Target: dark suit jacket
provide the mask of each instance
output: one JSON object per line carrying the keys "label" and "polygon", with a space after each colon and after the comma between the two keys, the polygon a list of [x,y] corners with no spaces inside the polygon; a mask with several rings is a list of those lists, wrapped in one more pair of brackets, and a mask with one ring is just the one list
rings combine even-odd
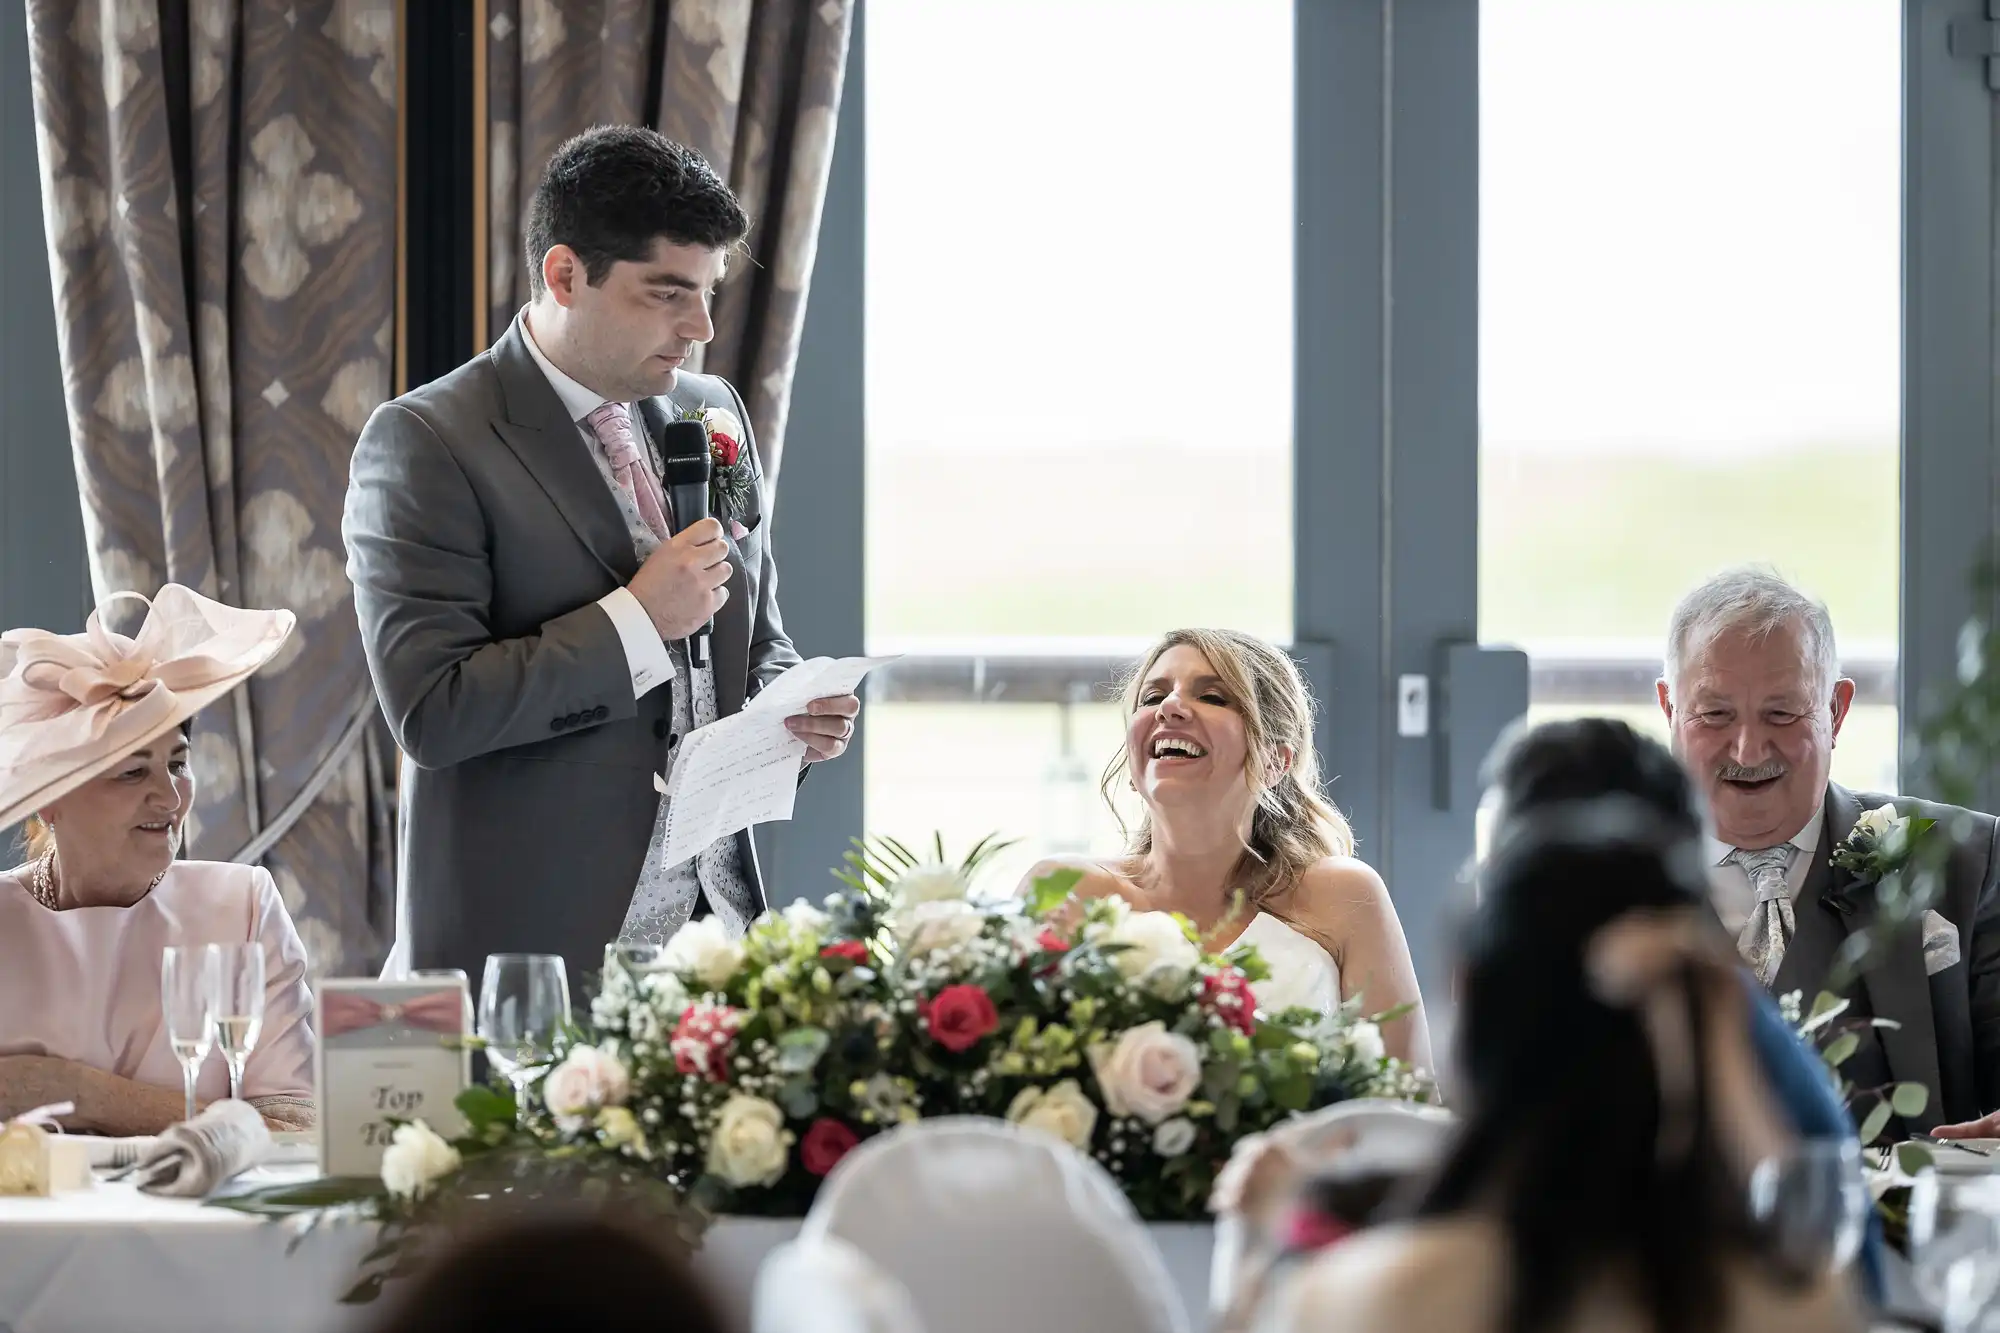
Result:
{"label": "dark suit jacket", "polygon": [[1957,823],[1965,825],[1951,852],[1941,898],[1932,907],[1960,932],[1960,962],[1927,976],[1920,932],[1914,926],[1897,933],[1885,958],[1865,973],[1850,993],[1852,1016],[1891,1019],[1900,1026],[1863,1033],[1861,1048],[1842,1071],[1860,1089],[1895,1081],[1923,1082],[1931,1091],[1925,1112],[1906,1123],[1911,1131],[1973,1119],[2000,1107],[2000,822],[1991,816],[1925,801],[1852,792],[1832,783],[1826,797],[1819,848],[1796,905],[1797,930],[1770,989],[1778,995],[1801,989],[1806,1007],[1825,988],[1835,956],[1849,933],[1870,920],[1869,887],[1854,884],[1851,873],[1831,866],[1832,851],[1849,836],[1862,811],[1893,803],[1902,813],[1939,820],[1930,836],[1949,837]]}
{"label": "dark suit jacket", "polygon": [[[492,348],[445,376],[376,409],[354,453],[343,528],[363,643],[379,701],[405,757],[401,795],[400,944],[411,967],[462,967],[476,987],[487,953],[552,952],[565,956],[573,985],[597,967],[624,919],[652,833],[659,799],[650,776],[668,767],[673,684],[660,685],[635,702],[626,655],[599,598],[632,579],[639,562],[619,509],[554,389],[531,357],[519,319]],[[733,577],[711,641],[719,708],[725,717],[799,659],[780,622],[774,569],[759,506],[732,552]],[[732,387],[718,378],[682,373],[672,398],[683,407],[744,408]],[[653,440],[669,418],[660,401],[637,404]],[[763,906],[754,849],[747,834],[740,839],[745,871]]]}

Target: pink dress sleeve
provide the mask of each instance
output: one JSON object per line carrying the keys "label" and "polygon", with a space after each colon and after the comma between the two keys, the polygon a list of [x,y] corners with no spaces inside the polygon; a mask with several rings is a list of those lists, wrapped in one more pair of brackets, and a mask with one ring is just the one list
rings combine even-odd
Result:
{"label": "pink dress sleeve", "polygon": [[313,1002],[306,980],[307,960],[302,941],[267,870],[259,867],[252,870],[257,899],[252,937],[261,941],[265,953],[266,999],[261,1035],[246,1065],[243,1081],[243,1097],[254,1104],[267,1099],[311,1103],[314,1093],[314,1058],[317,1041],[311,1025]]}

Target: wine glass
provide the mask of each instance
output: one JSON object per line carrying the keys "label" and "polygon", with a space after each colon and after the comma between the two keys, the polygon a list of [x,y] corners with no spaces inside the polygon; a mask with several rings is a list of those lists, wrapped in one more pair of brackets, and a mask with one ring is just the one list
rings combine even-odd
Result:
{"label": "wine glass", "polygon": [[1862,1171],[1861,1150],[1856,1139],[1805,1139],[1756,1164],[1747,1183],[1750,1216],[1765,1229],[1783,1263],[1801,1273],[1822,1274],[1842,1271],[1854,1260],[1863,1240],[1870,1201]]}
{"label": "wine glass", "polygon": [[517,1108],[523,1107],[525,1086],[536,1070],[552,1061],[555,1035],[570,1019],[569,989],[563,957],[544,954],[493,954],[486,961],[479,1002],[478,1034],[484,1041],[488,1061],[506,1077],[514,1087]]}
{"label": "wine glass", "polygon": [[244,1067],[260,1036],[265,1000],[264,956],[261,942],[208,945],[215,957],[218,981],[216,1026],[217,1042],[228,1066],[231,1098],[241,1099]]}
{"label": "wine glass", "polygon": [[192,1120],[196,1113],[196,1087],[200,1068],[211,1050],[216,1028],[218,988],[218,954],[208,946],[164,947],[162,957],[162,1007],[171,1050],[181,1067],[184,1075],[185,1119]]}
{"label": "wine glass", "polygon": [[660,966],[664,951],[663,946],[647,942],[623,941],[613,945],[614,954],[626,971],[636,975],[651,971]]}
{"label": "wine glass", "polygon": [[1912,1185],[1907,1218],[1914,1285],[1924,1298],[1939,1309],[1944,1333],[1969,1333],[2000,1285],[2000,1177],[1978,1176],[1955,1179],[1929,1167],[1918,1174]]}

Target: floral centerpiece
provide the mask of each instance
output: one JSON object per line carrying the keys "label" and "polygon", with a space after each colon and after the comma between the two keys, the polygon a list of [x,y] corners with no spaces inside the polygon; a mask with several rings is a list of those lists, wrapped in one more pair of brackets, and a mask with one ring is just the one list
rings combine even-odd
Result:
{"label": "floral centerpiece", "polygon": [[1252,987],[1267,971],[1252,946],[1208,955],[1185,919],[1130,909],[1121,899],[1072,900],[1077,872],[1052,873],[1023,901],[981,905],[968,896],[973,872],[998,847],[989,839],[957,866],[883,838],[850,852],[842,892],[763,916],[738,940],[711,918],[686,925],[654,959],[611,948],[586,1022],[558,1037],[555,1061],[529,1085],[518,1114],[506,1089],[474,1088],[461,1102],[472,1129],[450,1144],[418,1122],[400,1126],[378,1182],[323,1182],[235,1197],[227,1205],[267,1213],[357,1204],[393,1228],[374,1260],[401,1261],[397,1239],[421,1228],[466,1172],[504,1162],[591,1169],[682,1201],[692,1214],[802,1215],[823,1177],[863,1138],[926,1116],[991,1115],[1048,1132],[1089,1153],[1117,1179],[1146,1219],[1201,1219],[1214,1179],[1239,1139],[1296,1113],[1359,1096],[1430,1099],[1429,1078],[1385,1055],[1378,1022],[1356,1010],[1259,1012]]}

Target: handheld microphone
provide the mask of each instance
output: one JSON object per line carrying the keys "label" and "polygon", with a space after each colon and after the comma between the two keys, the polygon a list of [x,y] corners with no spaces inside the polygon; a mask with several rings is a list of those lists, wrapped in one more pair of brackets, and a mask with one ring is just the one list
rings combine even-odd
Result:
{"label": "handheld microphone", "polygon": [[[707,432],[702,422],[693,420],[677,420],[667,424],[662,432],[663,479],[671,504],[677,533],[709,517],[709,485],[712,466]],[[708,666],[709,642],[713,628],[712,619],[687,640],[690,667],[699,668]]]}

